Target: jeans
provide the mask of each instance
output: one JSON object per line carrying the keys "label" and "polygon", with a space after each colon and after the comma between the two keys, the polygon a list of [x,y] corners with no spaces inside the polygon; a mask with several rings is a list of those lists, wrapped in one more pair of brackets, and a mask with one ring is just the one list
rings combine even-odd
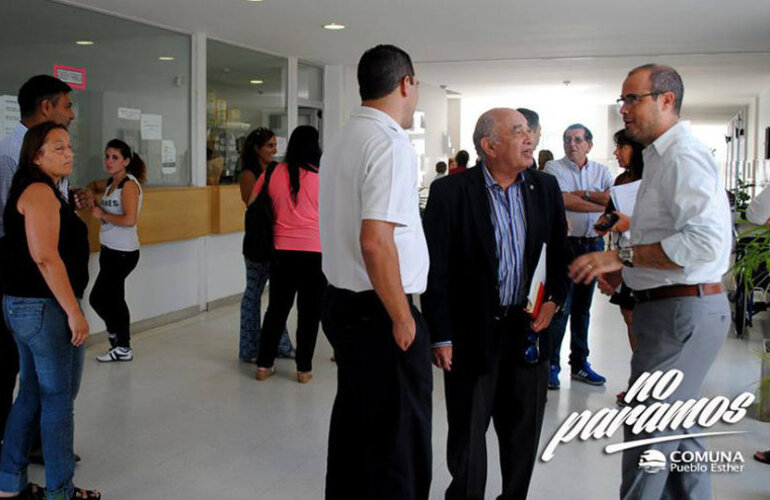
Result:
{"label": "jeans", "polygon": [[128,306],[125,300],[125,280],[137,265],[139,258],[139,250],[128,252],[120,251],[101,246],[99,259],[100,269],[91,293],[89,299],[91,305],[97,313],[105,322],[108,335],[115,336],[117,347],[130,348],[130,314]]}
{"label": "jeans", "polygon": [[[567,320],[571,315],[570,363],[572,370],[576,371],[583,368],[589,355],[588,334],[590,319],[590,311],[595,285],[595,281],[588,285],[571,283],[569,291],[561,312],[555,316],[549,328],[549,334],[552,340],[551,366],[560,368],[560,351],[563,338],[565,333]],[[581,241],[575,238],[568,238],[568,245],[572,260],[583,254],[594,252],[604,251],[604,242],[603,238],[597,238],[591,242]]]}
{"label": "jeans", "polygon": [[[246,288],[242,298],[241,305],[239,349],[239,358],[244,361],[255,360],[258,356],[261,331],[261,297],[270,274],[270,262],[255,262],[244,257],[246,268]],[[279,357],[289,357],[293,348],[284,324],[284,331],[280,339],[278,353]]]}
{"label": "jeans", "polygon": [[19,392],[8,418],[0,462],[0,490],[11,492],[23,490],[27,485],[28,457],[38,425],[36,417],[39,411],[48,498],[71,498],[74,489],[73,482],[75,462],[73,450],[74,419],[73,414],[74,400],[79,388],[83,369],[85,346],[76,347],[72,345],[66,314],[55,299],[4,296],[3,303],[5,318],[18,346],[20,365],[20,383]]}

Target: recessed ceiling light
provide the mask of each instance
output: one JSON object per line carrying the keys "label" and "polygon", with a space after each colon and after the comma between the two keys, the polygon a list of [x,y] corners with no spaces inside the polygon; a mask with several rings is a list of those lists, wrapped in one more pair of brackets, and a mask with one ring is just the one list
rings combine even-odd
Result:
{"label": "recessed ceiling light", "polygon": [[162,61],[171,61],[175,60],[175,57],[171,56],[159,56],[158,59]]}
{"label": "recessed ceiling light", "polygon": [[246,1],[253,2],[261,2],[265,0],[248,0]]}
{"label": "recessed ceiling light", "polygon": [[94,43],[96,42],[89,40],[79,40],[74,43],[77,45],[84,46],[88,46],[96,44]]}
{"label": "recessed ceiling light", "polygon": [[323,28],[327,29],[328,30],[343,30],[347,26],[333,22],[323,26]]}
{"label": "recessed ceiling light", "polygon": [[255,79],[253,79],[248,83],[256,85],[262,84],[264,83],[263,80]]}

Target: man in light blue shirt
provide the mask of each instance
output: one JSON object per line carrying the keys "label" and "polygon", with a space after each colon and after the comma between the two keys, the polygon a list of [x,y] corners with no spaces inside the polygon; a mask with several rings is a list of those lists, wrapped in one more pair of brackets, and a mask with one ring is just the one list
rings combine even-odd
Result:
{"label": "man in light blue shirt", "polygon": [[[604,240],[594,231],[594,226],[609,200],[609,189],[614,182],[608,166],[589,160],[587,156],[592,147],[592,133],[586,126],[577,123],[567,127],[563,135],[565,157],[546,163],[544,170],[556,177],[562,192],[569,227],[568,234],[568,245],[573,258],[586,253],[604,250]],[[560,350],[566,327],[567,319],[571,316],[570,362],[572,379],[594,385],[601,385],[607,382],[605,378],[592,370],[587,360],[589,354],[588,337],[590,310],[595,284],[577,284],[572,285],[561,313],[554,318],[549,331],[553,339],[548,389],[559,389]]]}

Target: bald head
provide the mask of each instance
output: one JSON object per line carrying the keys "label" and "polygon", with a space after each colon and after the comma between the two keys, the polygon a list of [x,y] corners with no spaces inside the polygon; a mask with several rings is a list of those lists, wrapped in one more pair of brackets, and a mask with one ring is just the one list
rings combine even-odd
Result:
{"label": "bald head", "polygon": [[526,168],[532,163],[532,142],[529,136],[526,118],[517,110],[509,108],[494,108],[487,111],[480,116],[475,127],[473,138],[477,152],[488,167],[521,169]]}

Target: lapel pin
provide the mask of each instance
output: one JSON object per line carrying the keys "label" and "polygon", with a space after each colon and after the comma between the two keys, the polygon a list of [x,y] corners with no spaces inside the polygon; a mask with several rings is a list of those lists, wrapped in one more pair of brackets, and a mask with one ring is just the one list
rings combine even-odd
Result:
{"label": "lapel pin", "polygon": [[530,190],[534,190],[534,187],[531,183],[529,186]]}

